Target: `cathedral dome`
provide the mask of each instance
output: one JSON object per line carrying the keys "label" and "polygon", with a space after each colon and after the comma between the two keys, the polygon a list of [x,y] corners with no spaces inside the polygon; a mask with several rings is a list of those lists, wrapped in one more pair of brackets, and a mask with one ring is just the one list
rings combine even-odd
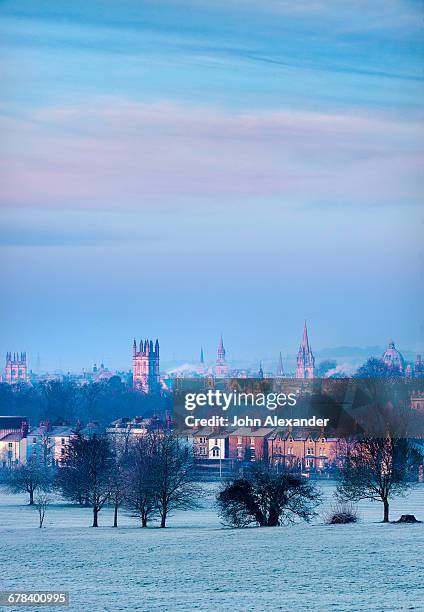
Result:
{"label": "cathedral dome", "polygon": [[405,366],[405,362],[403,357],[401,353],[397,350],[393,341],[391,341],[388,346],[382,357],[382,361],[384,362],[387,367],[398,370],[403,373]]}

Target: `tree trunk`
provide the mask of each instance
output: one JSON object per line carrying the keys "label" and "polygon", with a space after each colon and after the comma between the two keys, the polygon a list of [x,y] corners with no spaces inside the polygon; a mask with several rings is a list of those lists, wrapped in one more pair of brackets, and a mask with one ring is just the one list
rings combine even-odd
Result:
{"label": "tree trunk", "polygon": [[160,526],[161,528],[165,528],[166,526],[166,514],[162,514],[161,517],[161,522]]}
{"label": "tree trunk", "polygon": [[98,527],[98,508],[95,506],[93,506],[93,527]]}
{"label": "tree trunk", "polygon": [[266,526],[274,527],[279,525],[279,516],[277,511],[272,509],[269,513],[267,523],[266,521]]}
{"label": "tree trunk", "polygon": [[31,488],[29,492],[30,498],[29,505],[34,505],[34,490]]}
{"label": "tree trunk", "polygon": [[141,515],[141,524],[142,528],[146,528],[147,526],[147,514],[143,512]]}
{"label": "tree trunk", "polygon": [[116,528],[118,527],[118,502],[119,501],[115,500],[114,513],[114,518],[113,527]]}
{"label": "tree trunk", "polygon": [[385,499],[384,501],[383,499],[384,509],[384,517],[383,522],[389,522],[389,502]]}

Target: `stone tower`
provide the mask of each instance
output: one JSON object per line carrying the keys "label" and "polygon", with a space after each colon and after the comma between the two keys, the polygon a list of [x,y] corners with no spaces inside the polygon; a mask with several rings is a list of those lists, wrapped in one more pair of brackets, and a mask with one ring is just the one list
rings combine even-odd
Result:
{"label": "stone tower", "polygon": [[157,339],[154,345],[152,340],[141,340],[139,346],[139,350],[137,350],[137,345],[134,338],[133,349],[133,388],[145,393],[157,393],[160,389],[159,358],[159,343]]}
{"label": "stone tower", "polygon": [[306,321],[305,321],[302,341],[300,345],[297,357],[296,378],[314,378],[315,359],[309,344],[307,328]]}
{"label": "stone tower", "polygon": [[10,351],[6,355],[5,381],[9,384],[22,383],[28,382],[27,365],[26,352],[16,353],[12,354]]}

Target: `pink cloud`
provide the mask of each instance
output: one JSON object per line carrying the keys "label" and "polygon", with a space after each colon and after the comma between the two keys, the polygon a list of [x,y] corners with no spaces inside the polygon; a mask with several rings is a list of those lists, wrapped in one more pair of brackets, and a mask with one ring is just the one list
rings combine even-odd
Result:
{"label": "pink cloud", "polygon": [[160,201],[172,202],[173,198],[194,198],[199,201],[232,197],[276,198],[291,204],[357,204],[418,203],[422,192],[423,124],[420,120],[406,121],[390,115],[358,115],[326,114],[278,110],[267,112],[238,112],[206,107],[186,107],[168,103],[138,104],[108,97],[79,106],[40,109],[20,119],[2,118],[1,127],[3,135],[2,206],[23,206],[34,205],[82,207],[90,206],[148,208]]}

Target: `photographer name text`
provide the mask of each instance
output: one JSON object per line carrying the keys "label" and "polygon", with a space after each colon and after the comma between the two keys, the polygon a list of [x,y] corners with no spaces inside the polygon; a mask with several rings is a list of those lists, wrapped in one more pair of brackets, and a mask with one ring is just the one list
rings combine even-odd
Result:
{"label": "photographer name text", "polygon": [[227,417],[215,415],[207,418],[199,418],[189,414],[185,419],[185,425],[188,427],[288,427],[326,427],[331,419],[325,418],[316,418],[316,415],[309,418],[280,418],[274,415],[269,415],[264,419],[256,417],[242,416],[234,415],[232,419]]}

